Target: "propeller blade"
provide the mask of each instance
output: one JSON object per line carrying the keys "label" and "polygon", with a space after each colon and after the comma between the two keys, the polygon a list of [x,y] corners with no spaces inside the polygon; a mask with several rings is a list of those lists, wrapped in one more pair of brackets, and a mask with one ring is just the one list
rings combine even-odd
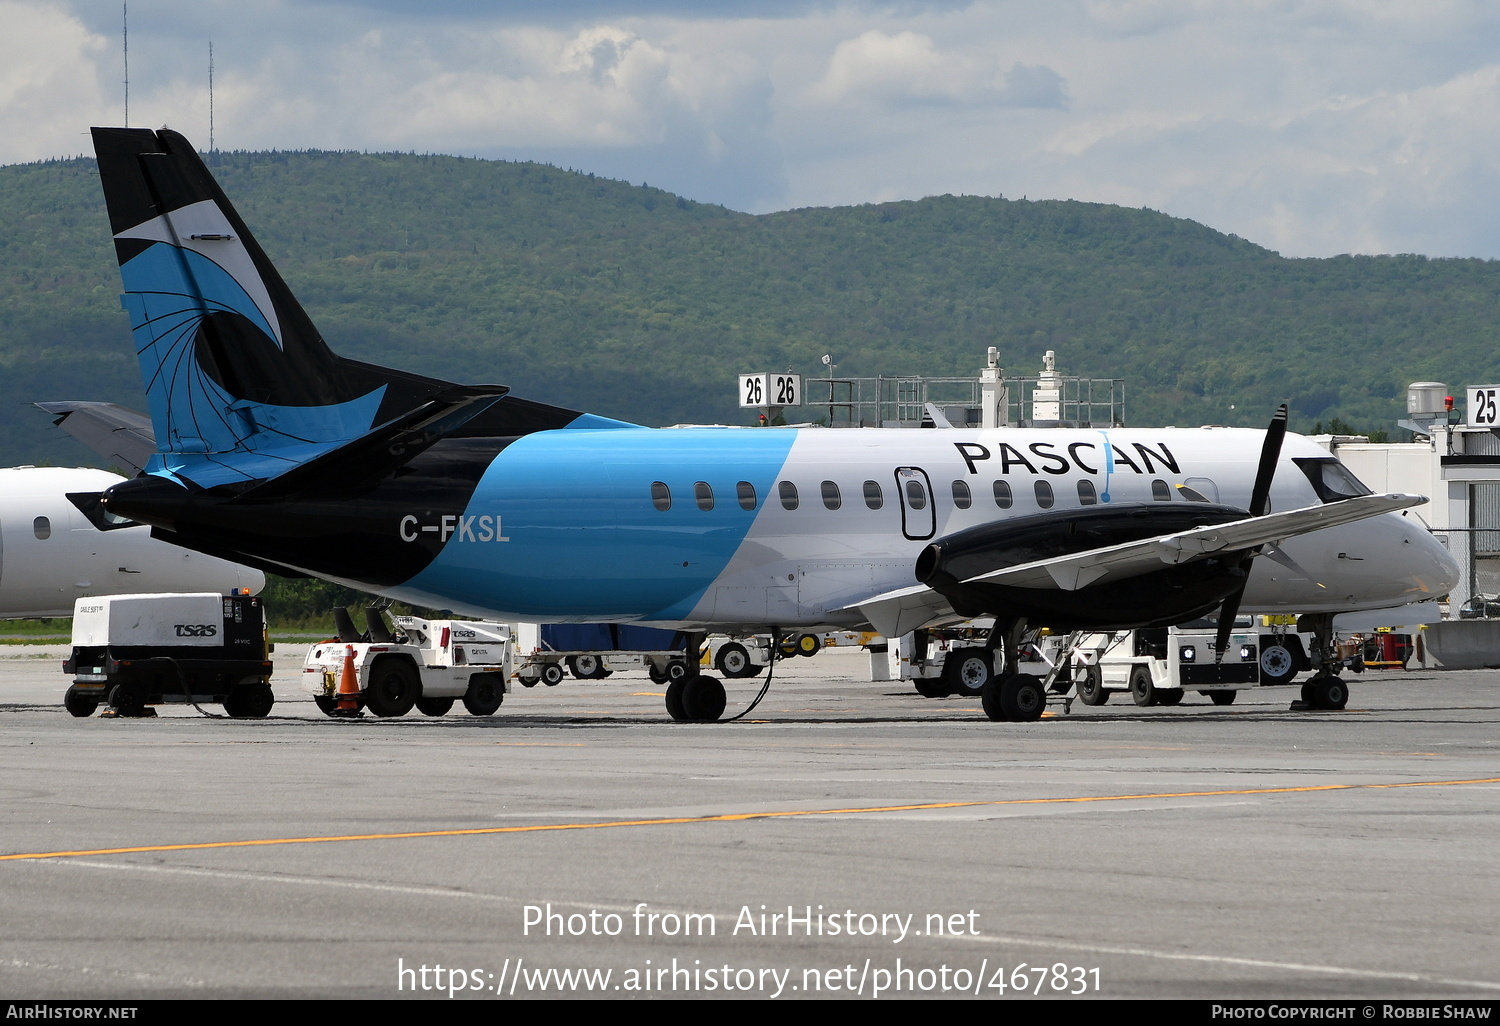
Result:
{"label": "propeller blade", "polygon": [[1288,412],[1286,404],[1281,404],[1267,428],[1252,493],[1249,511],[1252,515],[1263,516],[1270,512],[1270,490],[1287,426]]}
{"label": "propeller blade", "polygon": [[1215,664],[1221,663],[1228,644],[1245,588],[1243,584],[1225,598],[1218,615],[1214,658]]}

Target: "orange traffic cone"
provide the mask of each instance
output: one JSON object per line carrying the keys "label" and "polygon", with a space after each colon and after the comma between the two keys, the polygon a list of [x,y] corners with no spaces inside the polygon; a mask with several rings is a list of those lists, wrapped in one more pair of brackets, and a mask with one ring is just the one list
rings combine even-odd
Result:
{"label": "orange traffic cone", "polygon": [[334,714],[341,717],[357,717],[361,715],[362,703],[360,699],[360,689],[354,662],[354,651],[352,645],[347,645],[345,657],[340,677],[338,692],[338,700]]}

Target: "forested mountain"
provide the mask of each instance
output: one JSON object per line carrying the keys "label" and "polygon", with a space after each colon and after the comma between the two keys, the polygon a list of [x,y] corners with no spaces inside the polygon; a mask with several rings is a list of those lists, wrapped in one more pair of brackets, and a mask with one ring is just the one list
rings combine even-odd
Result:
{"label": "forested mountain", "polygon": [[[1405,384],[1427,378],[1460,385],[1500,380],[1500,262],[1404,256],[1288,260],[1247,241],[1156,212],[1077,202],[952,197],[754,216],[688,201],[662,191],[544,165],[405,154],[275,152],[210,154],[214,173],[332,345],[345,355],[466,382],[500,382],[531,398],[648,424],[745,421],[736,404],[735,373],[788,368],[819,377],[821,354],[833,352],[841,374],[973,374],[993,344],[1012,373],[1035,374],[1044,349],[1057,349],[1064,373],[1125,378],[1131,424],[1263,423],[1278,401],[1291,402],[1294,430],[1336,417],[1362,427],[1387,427],[1403,413]],[[36,399],[102,399],[144,405],[93,161],[77,159],[0,168],[0,416],[4,463],[89,461],[89,455],[24,404]]]}

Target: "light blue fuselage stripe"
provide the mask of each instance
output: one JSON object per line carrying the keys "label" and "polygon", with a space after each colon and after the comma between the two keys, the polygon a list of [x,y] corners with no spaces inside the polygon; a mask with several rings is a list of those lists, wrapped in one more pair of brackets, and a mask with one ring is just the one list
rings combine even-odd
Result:
{"label": "light blue fuselage stripe", "polygon": [[[571,430],[537,432],[519,439],[503,451],[486,470],[464,516],[499,518],[501,541],[451,535],[432,565],[394,591],[404,596],[443,598],[438,604],[481,609],[523,609],[541,618],[612,617],[683,618],[728,564],[766,502],[791,449],[796,433],[777,430]],[[670,488],[671,508],[662,512],[653,505],[651,485],[659,480]],[[713,512],[701,509],[694,490],[701,481],[712,489]],[[755,509],[743,509],[738,497],[740,481],[754,486]]]}

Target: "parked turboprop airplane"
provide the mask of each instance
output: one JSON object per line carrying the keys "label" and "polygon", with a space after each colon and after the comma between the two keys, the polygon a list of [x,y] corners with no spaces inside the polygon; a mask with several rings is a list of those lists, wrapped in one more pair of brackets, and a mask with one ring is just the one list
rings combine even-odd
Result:
{"label": "parked turboprop airplane", "polygon": [[[955,618],[994,614],[998,673],[984,673],[984,709],[994,719],[1036,719],[1046,702],[1040,681],[1015,671],[1022,626],[1101,629],[1174,624],[1219,609],[1226,632],[1237,608],[1312,613],[1328,654],[1333,612],[1386,607],[1444,594],[1457,579],[1456,564],[1422,527],[1392,512],[1426,500],[1415,496],[1373,496],[1322,448],[1285,432],[1284,408],[1268,430],[909,430],[647,429],[516,398],[501,386],[463,386],[341,358],[329,349],[185,138],[168,130],[94,129],[96,152],[157,443],[145,475],[106,490],[104,509],[154,525],[157,535],[194,549],[473,615],[548,621],[629,621],[699,631],[871,626],[887,636]],[[692,670],[666,693],[673,718],[717,719],[724,707],[723,685]],[[1318,704],[1340,707],[1348,693],[1326,667],[1315,689]]]}
{"label": "parked turboprop airplane", "polygon": [[258,593],[265,585],[262,572],[156,540],[146,525],[109,518],[99,506],[99,493],[125,480],[106,471],[84,468],[19,467],[0,470],[0,618],[71,616],[76,598],[138,592],[218,591],[225,594],[239,587]]}

